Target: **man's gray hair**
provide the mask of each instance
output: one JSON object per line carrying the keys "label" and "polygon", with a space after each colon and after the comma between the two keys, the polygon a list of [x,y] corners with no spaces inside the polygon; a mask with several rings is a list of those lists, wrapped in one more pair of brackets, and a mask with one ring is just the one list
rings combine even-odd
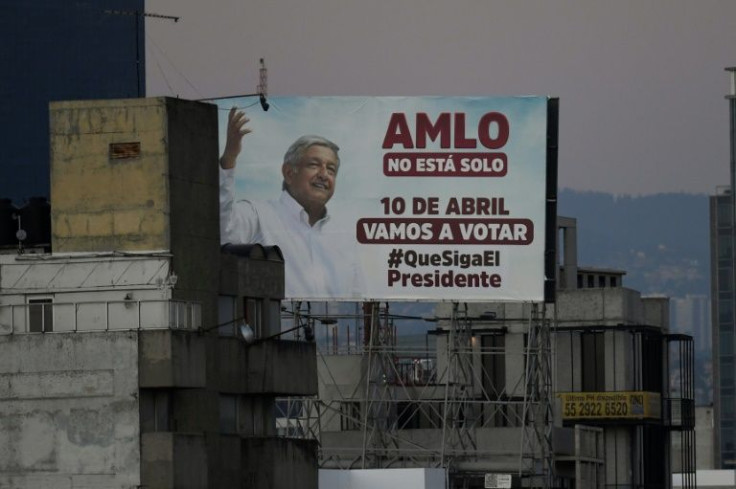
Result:
{"label": "man's gray hair", "polygon": [[304,135],[297,139],[288,149],[284,157],[284,163],[296,168],[303,155],[310,147],[315,145],[327,147],[333,151],[336,157],[338,166],[340,162],[339,155],[339,147],[331,141],[323,137],[314,135]]}

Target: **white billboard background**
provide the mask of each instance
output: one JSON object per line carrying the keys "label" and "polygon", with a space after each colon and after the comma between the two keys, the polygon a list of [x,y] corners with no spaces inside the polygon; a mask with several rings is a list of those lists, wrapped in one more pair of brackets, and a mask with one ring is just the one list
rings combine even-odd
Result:
{"label": "white billboard background", "polygon": [[[263,111],[256,97],[219,100],[220,147],[224,149],[228,112],[233,105],[245,110],[253,132],[245,136],[235,175],[235,199],[274,200],[281,192],[281,167],[286,149],[300,136],[310,133],[326,137],[340,146],[340,166],[334,195],[328,204],[329,212],[342,223],[340,230],[355,237],[357,220],[363,218],[437,218],[449,221],[456,218],[506,218],[529,219],[534,223],[534,240],[528,245],[412,244],[357,244],[357,254],[366,282],[360,295],[304,297],[287,297],[293,299],[336,300],[384,300],[543,301],[546,167],[547,97],[269,97],[270,111]],[[466,138],[477,139],[479,119],[488,112],[501,112],[509,121],[509,139],[501,149],[489,150],[479,143],[475,149],[440,148],[440,138],[427,139],[427,148],[404,149],[400,144],[386,150],[382,146],[393,113],[404,113],[415,141],[414,124],[416,113],[425,113],[433,123],[443,113],[464,113]],[[389,287],[389,256],[393,249],[411,250],[420,253],[441,253],[445,251],[474,254],[498,250],[499,264],[471,268],[440,266],[410,267],[404,263],[393,270],[403,274],[431,274],[452,270],[464,274],[485,272],[500,275],[500,284],[494,287],[414,286],[410,278],[405,286],[395,282]],[[466,153],[471,152],[504,152],[507,156],[507,174],[501,177],[387,176],[383,173],[384,154],[402,152]],[[504,198],[504,207],[510,214],[503,216],[449,215],[445,212],[450,198],[480,198]],[[438,197],[439,215],[414,215],[411,211],[412,200]],[[404,198],[408,209],[401,215],[385,214],[381,198]]]}

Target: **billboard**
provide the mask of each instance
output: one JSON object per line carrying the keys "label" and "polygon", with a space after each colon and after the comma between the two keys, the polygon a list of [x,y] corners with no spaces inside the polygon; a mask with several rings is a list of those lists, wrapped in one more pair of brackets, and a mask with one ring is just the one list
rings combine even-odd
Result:
{"label": "billboard", "polygon": [[234,167],[221,170],[221,231],[223,243],[255,243],[280,246],[285,260],[286,294],[287,299],[345,301],[373,300],[544,301],[547,224],[549,181],[557,181],[548,171],[550,98],[542,97],[269,97],[270,110],[264,111],[256,98],[219,99],[220,148]]}
{"label": "billboard", "polygon": [[637,391],[633,392],[591,392],[561,393],[557,395],[562,404],[562,420],[595,419],[661,419],[661,399],[659,393],[651,392]]}

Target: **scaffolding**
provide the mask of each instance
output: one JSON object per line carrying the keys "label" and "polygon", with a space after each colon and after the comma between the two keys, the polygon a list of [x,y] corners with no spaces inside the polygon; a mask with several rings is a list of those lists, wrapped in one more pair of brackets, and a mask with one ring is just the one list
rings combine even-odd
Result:
{"label": "scaffolding", "polygon": [[[319,440],[321,467],[334,469],[441,468],[447,473],[446,488],[484,488],[487,475],[502,474],[514,478],[514,487],[553,488],[555,479],[551,439],[552,415],[551,320],[547,318],[544,304],[527,304],[522,307],[527,313],[525,318],[497,319],[494,314],[470,315],[467,304],[454,302],[447,317],[422,318],[436,323],[436,328],[429,332],[424,346],[402,344],[396,333],[396,322],[407,318],[390,314],[389,304],[363,303],[362,310],[353,317],[336,315],[315,316],[307,305],[296,303],[290,313],[295,324],[309,324],[313,329],[320,323],[333,330],[332,342],[325,338],[318,354],[321,389],[320,396],[304,405],[295,431],[293,419],[286,423],[293,431]],[[347,344],[342,350],[334,337],[337,319],[354,319],[356,345]],[[509,330],[517,333],[518,343],[505,342]]]}

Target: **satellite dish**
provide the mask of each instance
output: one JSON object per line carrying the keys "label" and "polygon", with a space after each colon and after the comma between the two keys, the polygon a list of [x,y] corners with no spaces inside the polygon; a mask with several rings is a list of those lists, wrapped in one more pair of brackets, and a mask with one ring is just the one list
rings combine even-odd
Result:
{"label": "satellite dish", "polygon": [[239,334],[242,340],[249,344],[255,342],[255,334],[252,328],[245,322],[242,322],[238,329]]}

